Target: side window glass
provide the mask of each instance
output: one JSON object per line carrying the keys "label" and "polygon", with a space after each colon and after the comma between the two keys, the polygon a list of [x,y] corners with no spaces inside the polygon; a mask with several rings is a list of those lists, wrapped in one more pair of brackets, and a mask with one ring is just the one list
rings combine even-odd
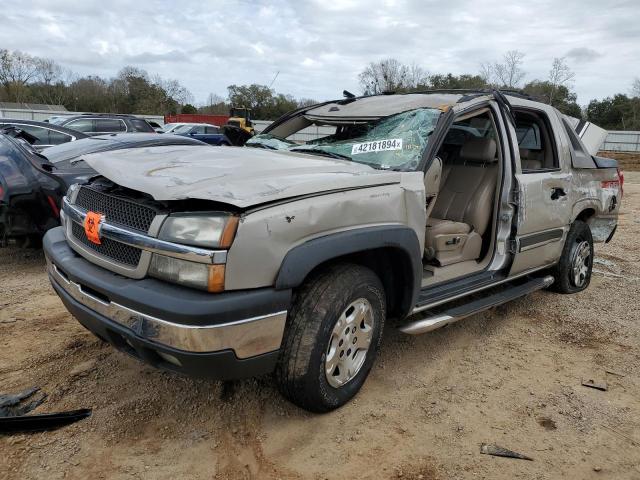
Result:
{"label": "side window glass", "polygon": [[119,119],[96,119],[96,131],[99,132],[112,133],[121,132],[126,130],[126,128],[123,121]]}
{"label": "side window glass", "polygon": [[77,130],[81,132],[91,132],[95,131],[94,128],[94,121],[91,119],[77,119],[65,125],[68,129],[69,128]]}
{"label": "side window glass", "polygon": [[558,155],[552,129],[549,120],[544,112],[538,111],[517,110],[516,115],[516,133],[518,144],[521,168],[523,173],[534,173],[538,171],[554,170],[559,168]]}
{"label": "side window glass", "polygon": [[215,134],[219,133],[219,129],[217,127],[213,127],[213,126],[211,127],[205,127],[205,133],[210,134]]}
{"label": "side window glass", "polygon": [[49,144],[53,145],[57,145],[71,141],[71,136],[54,130],[48,130]]}
{"label": "side window glass", "polygon": [[144,120],[135,118],[131,119],[130,120],[131,125],[132,124],[136,131],[141,132],[154,132],[154,130],[151,125]]}
{"label": "side window glass", "polygon": [[541,150],[542,146],[540,134],[540,130],[537,124],[527,124],[523,125],[517,125],[516,131],[518,142],[519,147],[524,149],[528,149]]}
{"label": "side window glass", "polygon": [[37,138],[37,140],[34,145],[50,145],[48,133],[48,130],[40,127],[29,125],[15,125],[20,129]]}

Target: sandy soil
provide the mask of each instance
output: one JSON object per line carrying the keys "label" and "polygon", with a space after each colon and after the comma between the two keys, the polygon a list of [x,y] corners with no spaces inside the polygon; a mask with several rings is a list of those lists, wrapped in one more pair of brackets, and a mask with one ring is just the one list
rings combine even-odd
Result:
{"label": "sandy soil", "polygon": [[[74,321],[48,286],[40,252],[11,249],[0,250],[0,392],[14,392],[35,384],[49,396],[36,412],[93,407],[92,418],[54,432],[0,437],[0,478],[97,479],[151,478],[156,479],[342,479],[346,478],[405,479],[640,479],[640,323],[640,173],[629,172],[626,181],[620,227],[612,243],[597,247],[597,264],[591,287],[581,294],[565,296],[543,291],[428,335],[412,338],[388,328],[378,363],[356,400],[338,411],[324,415],[307,414],[281,399],[268,377],[230,383],[197,381],[152,369],[101,343]],[[533,462],[480,455],[481,442],[493,443],[532,456]],[[580,386],[582,378],[607,382],[609,390],[604,392]]]}

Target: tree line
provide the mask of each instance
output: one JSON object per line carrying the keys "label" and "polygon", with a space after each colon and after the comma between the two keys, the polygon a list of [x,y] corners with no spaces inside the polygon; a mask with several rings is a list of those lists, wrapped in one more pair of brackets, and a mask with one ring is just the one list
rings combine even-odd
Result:
{"label": "tree line", "polygon": [[555,107],[563,113],[590,121],[608,130],[640,130],[640,78],[634,81],[629,95],[622,93],[601,100],[593,99],[583,109],[577,102],[577,96],[573,89],[575,74],[568,65],[565,58],[553,58],[547,78],[527,80],[524,65],[525,54],[516,50],[507,52],[499,61],[482,63],[477,73],[456,75],[452,74],[430,74],[420,66],[413,64],[408,65],[392,58],[370,63],[358,76],[361,89],[364,94],[376,94],[386,92],[399,92],[404,93],[436,89],[485,89],[496,88],[517,90]]}
{"label": "tree line", "polygon": [[[227,86],[227,98],[211,93],[206,102],[197,108],[193,104],[193,94],[176,80],[166,79],[132,66],[124,67],[113,79],[92,75],[80,77],[51,59],[32,56],[24,52],[0,49],[0,101],[22,103],[39,103],[61,105],[71,111],[151,114],[200,113],[227,115],[231,106],[251,107],[253,119],[272,120],[291,110],[316,103],[314,99],[304,98],[298,99],[291,95],[278,93],[266,85],[252,84]],[[608,130],[640,130],[640,79],[636,79],[629,94],[622,93],[600,100],[591,100],[583,109],[577,102],[577,96],[573,90],[575,75],[564,58],[553,58],[547,78],[526,80],[525,53],[512,49],[497,61],[481,63],[478,72],[456,75],[449,73],[429,73],[419,65],[402,63],[396,59],[390,58],[368,64],[358,77],[362,95],[369,95],[392,91],[400,93],[436,89],[475,89],[498,88],[519,90],[555,107],[568,115],[586,119]]]}
{"label": "tree line", "polygon": [[154,114],[175,113],[184,105],[193,99],[192,94],[176,80],[167,80],[157,76],[152,76],[142,69],[130,66],[125,67],[113,78],[108,79],[92,75],[81,77],[64,68],[51,59],[32,56],[23,52],[0,49],[0,101],[22,103],[38,103],[56,105],[62,105],[70,111]]}

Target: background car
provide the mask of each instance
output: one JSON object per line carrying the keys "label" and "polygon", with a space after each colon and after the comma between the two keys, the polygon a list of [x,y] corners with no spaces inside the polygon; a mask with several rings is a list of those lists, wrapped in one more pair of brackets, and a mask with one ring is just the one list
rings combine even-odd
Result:
{"label": "background car", "polygon": [[90,137],[73,142],[51,147],[42,152],[36,151],[22,136],[20,130],[14,129],[4,134],[0,133],[0,245],[6,245],[10,238],[23,245],[37,244],[44,233],[49,229],[59,225],[59,210],[62,198],[70,185],[84,182],[97,174],[81,159],[84,155],[112,150],[135,148],[152,148],[170,145],[205,146],[206,144],[194,138],[170,135],[144,134],[115,134]]}
{"label": "background car", "polygon": [[233,144],[221,131],[220,127],[208,124],[193,123],[182,125],[171,132],[175,135],[192,137],[212,145],[224,145],[229,146]]}
{"label": "background car", "polygon": [[156,133],[165,133],[164,128],[163,126],[156,122],[151,120],[147,120],[147,123],[153,128]]}
{"label": "background car", "polygon": [[179,127],[184,125],[188,125],[188,123],[181,122],[177,122],[175,123],[166,123],[163,128],[163,133],[173,133],[175,129]]}
{"label": "background car", "polygon": [[98,135],[108,133],[130,133],[134,132],[155,133],[154,128],[145,120],[132,115],[110,114],[81,114],[49,119],[49,123],[58,125],[82,132],[88,135]]}
{"label": "background car", "polygon": [[74,141],[78,139],[87,138],[87,135],[81,132],[57,125],[51,123],[17,119],[4,118],[0,118],[0,129],[10,126],[18,128],[25,131],[37,139],[33,145],[38,151],[51,146]]}

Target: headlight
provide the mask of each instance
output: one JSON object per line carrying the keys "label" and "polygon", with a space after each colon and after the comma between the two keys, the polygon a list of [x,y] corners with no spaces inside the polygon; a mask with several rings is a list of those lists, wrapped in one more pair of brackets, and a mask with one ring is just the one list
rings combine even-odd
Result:
{"label": "headlight", "polygon": [[159,238],[168,241],[207,248],[229,248],[235,235],[238,223],[238,217],[223,213],[213,214],[209,213],[203,214],[175,214],[168,217],[164,222],[160,231]]}
{"label": "headlight", "polygon": [[206,264],[188,261],[157,254],[153,254],[149,270],[149,274],[154,277],[174,283],[211,292],[220,292],[224,290],[225,265],[218,265]]}

